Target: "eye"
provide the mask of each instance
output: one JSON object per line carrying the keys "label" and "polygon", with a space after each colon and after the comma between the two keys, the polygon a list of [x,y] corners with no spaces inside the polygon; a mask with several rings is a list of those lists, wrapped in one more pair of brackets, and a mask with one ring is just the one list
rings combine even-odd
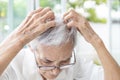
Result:
{"label": "eye", "polygon": [[53,62],[54,61],[46,60],[47,59],[43,60],[42,59],[39,61],[43,63],[41,64],[52,64]]}
{"label": "eye", "polygon": [[70,60],[70,58],[66,60],[61,62],[62,65],[67,64],[69,64]]}
{"label": "eye", "polygon": [[46,60],[42,62],[47,63],[52,63],[52,61],[48,61],[48,59],[46,62]]}

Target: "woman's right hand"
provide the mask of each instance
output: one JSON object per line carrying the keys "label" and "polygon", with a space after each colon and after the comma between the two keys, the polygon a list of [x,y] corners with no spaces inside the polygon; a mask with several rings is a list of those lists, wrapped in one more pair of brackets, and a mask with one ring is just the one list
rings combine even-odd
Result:
{"label": "woman's right hand", "polygon": [[21,41],[24,45],[26,44],[38,36],[42,33],[44,32],[48,29],[55,26],[55,22],[54,19],[55,17],[53,11],[48,7],[46,8],[40,8],[36,10],[35,10],[29,14],[26,18],[21,24],[13,33],[14,35],[15,33],[14,37],[15,37]]}
{"label": "woman's right hand", "polygon": [[52,12],[50,8],[40,8],[37,10],[35,10],[29,14],[26,18],[17,29],[12,32],[11,35],[10,35],[1,43],[0,44],[0,77],[1,75],[7,67],[12,60],[23,47],[32,40],[48,29],[51,27],[54,27],[55,25],[54,17],[54,13]]}

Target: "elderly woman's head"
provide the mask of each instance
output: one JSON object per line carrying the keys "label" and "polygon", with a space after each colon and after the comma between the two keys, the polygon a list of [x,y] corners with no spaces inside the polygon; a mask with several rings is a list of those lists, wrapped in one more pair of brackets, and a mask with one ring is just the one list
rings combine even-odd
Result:
{"label": "elderly woman's head", "polygon": [[[48,79],[52,79],[58,76],[58,75],[62,69],[62,68],[66,68],[67,67],[63,65],[68,65],[70,64],[70,60],[72,56],[73,49],[75,45],[76,41],[76,36],[77,30],[74,28],[68,29],[61,19],[56,19],[56,27],[52,28],[51,28],[45,32],[43,33],[35,39],[34,40],[30,42],[30,45],[34,53],[35,53],[37,65],[38,65],[40,69],[39,68],[40,73],[43,77]],[[45,67],[48,66],[49,66],[49,67]],[[55,66],[53,67],[50,66]]]}

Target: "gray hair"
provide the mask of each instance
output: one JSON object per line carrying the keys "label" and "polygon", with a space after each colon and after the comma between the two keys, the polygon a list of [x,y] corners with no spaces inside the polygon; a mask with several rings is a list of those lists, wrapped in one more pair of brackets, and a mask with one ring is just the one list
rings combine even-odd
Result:
{"label": "gray hair", "polygon": [[73,27],[70,29],[67,28],[66,24],[64,24],[62,19],[59,17],[60,18],[56,18],[56,26],[54,27],[49,29],[40,35],[36,38],[30,42],[30,46],[34,49],[36,49],[39,44],[50,45],[48,46],[54,45],[58,46],[62,44],[69,42],[67,41],[72,41],[72,43],[75,47],[76,41],[76,36],[77,32],[76,28],[73,28]]}

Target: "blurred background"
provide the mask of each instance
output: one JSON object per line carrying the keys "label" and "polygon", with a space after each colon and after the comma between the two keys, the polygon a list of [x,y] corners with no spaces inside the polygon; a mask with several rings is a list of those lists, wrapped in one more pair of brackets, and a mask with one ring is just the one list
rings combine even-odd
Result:
{"label": "blurred background", "polygon": [[[87,21],[88,19],[92,27],[95,31],[101,38],[104,41],[105,45],[117,62],[120,64],[120,0],[0,0],[0,42],[1,42],[18,26],[29,12],[33,10],[38,8],[39,6],[43,7],[47,7],[48,6],[52,8],[56,14],[60,15],[61,14],[62,14],[70,8],[73,8],[79,13],[86,17]],[[94,60],[94,63],[100,65],[100,63],[98,57],[96,56],[96,52],[94,48],[88,43],[86,42],[82,36],[78,33],[78,43],[76,46],[76,52],[80,54],[82,59],[83,58],[90,60]]]}

